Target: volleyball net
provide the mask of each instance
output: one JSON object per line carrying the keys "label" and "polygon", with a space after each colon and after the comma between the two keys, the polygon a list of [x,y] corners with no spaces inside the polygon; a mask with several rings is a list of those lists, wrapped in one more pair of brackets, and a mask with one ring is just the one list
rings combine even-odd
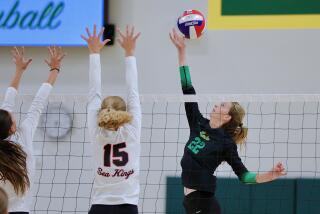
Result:
{"label": "volleyball net", "polygon": [[[283,180],[294,180],[292,187],[282,182],[277,183],[278,191],[285,192],[292,188],[292,195],[295,205],[292,209],[299,209],[297,203],[304,202],[307,208],[320,202],[320,198],[317,193],[311,191],[319,191],[320,185],[320,147],[319,143],[320,135],[319,127],[320,95],[219,95],[187,96],[172,95],[164,96],[141,96],[142,114],[140,192],[139,213],[182,213],[182,187],[179,179],[181,172],[180,161],[182,157],[185,144],[189,137],[189,129],[184,108],[184,101],[197,101],[204,116],[208,117],[214,104],[226,101],[239,101],[246,111],[246,115],[244,123],[249,129],[246,145],[239,150],[240,157],[248,169],[253,172],[261,173],[269,171],[277,162],[281,162],[285,165],[288,174]],[[45,111],[42,116],[34,138],[34,151],[36,158],[36,174],[34,180],[34,196],[33,213],[40,214],[75,213],[87,213],[90,206],[90,198],[92,193],[93,177],[92,147],[89,141],[86,114],[87,101],[86,96],[51,96]],[[232,206],[255,206],[261,204],[274,210],[270,213],[285,213],[282,208],[290,199],[285,196],[274,195],[269,189],[254,190],[252,185],[244,185],[237,181],[231,189],[225,189],[228,185],[218,185],[217,191],[222,193],[216,197],[220,201],[225,201]],[[33,97],[27,95],[18,97],[15,114],[18,124],[25,117]],[[237,180],[228,163],[222,163],[215,173],[219,180]],[[307,197],[294,198],[299,190],[296,181],[302,179],[308,179],[310,190]],[[249,205],[242,201],[244,194],[248,191],[259,191],[264,196]],[[269,213],[269,210],[259,208],[260,212],[253,213]],[[168,182],[169,178],[174,178],[177,182]],[[222,202],[222,210],[228,209]],[[167,206],[173,203],[174,207]],[[177,193],[171,192],[176,189]]]}

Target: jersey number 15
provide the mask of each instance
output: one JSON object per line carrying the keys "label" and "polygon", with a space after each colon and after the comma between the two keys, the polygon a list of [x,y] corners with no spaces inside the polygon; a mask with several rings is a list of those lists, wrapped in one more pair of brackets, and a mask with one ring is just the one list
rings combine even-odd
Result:
{"label": "jersey number 15", "polygon": [[[128,153],[124,151],[121,151],[121,149],[126,148],[126,144],[125,142],[123,143],[117,144],[111,145],[113,144],[108,144],[104,146],[104,166],[106,167],[110,167],[111,165],[111,159],[113,164],[119,167],[125,166],[128,162],[129,158]],[[112,157],[111,158],[111,153],[112,153]]]}

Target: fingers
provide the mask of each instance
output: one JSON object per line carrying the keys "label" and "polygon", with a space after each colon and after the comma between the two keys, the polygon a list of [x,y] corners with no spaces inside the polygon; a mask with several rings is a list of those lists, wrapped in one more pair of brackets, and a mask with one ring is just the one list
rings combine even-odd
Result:
{"label": "fingers", "polygon": [[67,54],[63,52],[61,45],[59,48],[58,46],[58,51],[59,49],[58,54],[58,60],[61,61]]}
{"label": "fingers", "polygon": [[17,55],[20,56],[20,53],[18,48],[16,47],[14,47],[14,49]]}
{"label": "fingers", "polygon": [[103,27],[102,27],[98,35],[98,38],[101,38],[104,32],[105,28]]}
{"label": "fingers", "polygon": [[67,54],[66,53],[62,53],[58,58],[59,61],[62,61],[63,59]]}
{"label": "fingers", "polygon": [[58,47],[54,46],[50,46],[52,47],[48,47],[49,52],[52,59],[54,58],[60,60],[62,60],[66,55],[67,54],[63,52],[63,50],[61,46]]}
{"label": "fingers", "polygon": [[283,164],[280,162],[279,162],[276,167],[281,170],[284,169]]}
{"label": "fingers", "polygon": [[134,26],[132,26],[130,32],[130,37],[133,37],[134,33]]}
{"label": "fingers", "polygon": [[55,46],[52,46],[48,47],[48,50],[51,56],[51,57],[55,57],[59,56],[58,57],[64,54],[61,46],[57,47]]}
{"label": "fingers", "polygon": [[96,24],[94,24],[93,37],[96,37]]}
{"label": "fingers", "polygon": [[19,51],[17,47],[14,47],[11,51],[11,52],[14,58],[15,57],[16,58],[20,57],[20,55]]}
{"label": "fingers", "polygon": [[53,46],[52,49],[54,55],[57,55],[57,51],[55,46]]}
{"label": "fingers", "polygon": [[28,66],[32,63],[32,59],[29,59],[27,62],[27,66]]}
{"label": "fingers", "polygon": [[171,41],[177,46],[181,46],[183,44],[184,38],[179,36],[174,28],[173,28],[171,32],[169,34]]}
{"label": "fingers", "polygon": [[140,36],[142,34],[140,32],[136,34],[133,39],[134,39],[135,42]]}
{"label": "fingers", "polygon": [[176,41],[178,37],[178,36],[176,31],[174,27],[172,31],[173,37]]}
{"label": "fingers", "polygon": [[48,49],[50,55],[53,56],[54,54],[52,48],[53,47],[51,47],[46,48]]}
{"label": "fingers", "polygon": [[174,28],[173,27],[172,32],[174,35],[177,35],[176,29]]}
{"label": "fingers", "polygon": [[13,58],[18,58],[19,56],[15,50],[13,50],[15,49],[11,50],[11,55],[12,53]]}
{"label": "fingers", "polygon": [[280,163],[277,163],[277,164],[274,169],[274,170],[278,175],[282,176],[287,175],[287,172],[286,172],[284,167],[282,163],[278,162]]}
{"label": "fingers", "polygon": [[108,42],[112,41],[109,39],[107,39],[103,41],[103,46],[105,46]]}
{"label": "fingers", "polygon": [[90,32],[88,27],[86,27],[86,31],[89,38],[92,36]]}
{"label": "fingers", "polygon": [[139,33],[134,36],[135,28],[134,26],[130,27],[128,24],[126,27],[126,33],[127,35],[126,36],[131,38],[136,39],[139,37],[140,33]]}
{"label": "fingers", "polygon": [[24,57],[25,50],[24,47],[19,48],[15,47],[11,50],[12,57],[13,57],[12,61],[17,65],[24,67],[27,67],[32,61],[32,59],[31,58],[26,60]]}
{"label": "fingers", "polygon": [[60,45],[57,49],[56,47],[57,52],[56,50],[56,56],[59,61],[61,61],[66,55],[66,53],[64,53],[61,46]]}
{"label": "fingers", "polygon": [[172,31],[174,39],[180,42],[184,42],[185,38],[184,36],[180,36],[177,32],[175,28],[174,27]]}
{"label": "fingers", "polygon": [[59,54],[63,54],[62,47],[60,45],[58,48]]}
{"label": "fingers", "polygon": [[173,35],[171,31],[169,34],[169,36],[171,41],[175,44],[174,36]]}
{"label": "fingers", "polygon": [[50,67],[50,62],[46,59],[44,60],[46,64]]}
{"label": "fingers", "polygon": [[123,40],[127,38],[134,39],[132,40],[136,40],[140,37],[141,33],[142,32],[140,32],[136,34],[134,33],[135,29],[136,28],[132,27],[130,29],[129,25],[126,25],[126,34],[125,34],[122,32],[121,31],[118,27],[117,30],[117,31],[122,39]]}
{"label": "fingers", "polygon": [[125,38],[124,34],[121,32],[119,28],[117,28],[117,31],[123,40]]}
{"label": "fingers", "polygon": [[126,25],[126,36],[130,35],[129,34],[129,27],[130,26]]}
{"label": "fingers", "polygon": [[87,42],[91,39],[94,38],[101,38],[104,32],[105,28],[103,26],[100,30],[97,36],[97,28],[96,24],[94,24],[93,31],[93,36],[90,32],[89,28],[87,27],[86,26],[87,37],[83,35],[81,35],[81,38]]}
{"label": "fingers", "polygon": [[49,53],[51,57],[57,56],[56,55],[56,47],[54,46],[50,46],[49,48],[48,46]]}
{"label": "fingers", "polygon": [[87,42],[88,42],[88,38],[83,35],[81,35],[81,38]]}

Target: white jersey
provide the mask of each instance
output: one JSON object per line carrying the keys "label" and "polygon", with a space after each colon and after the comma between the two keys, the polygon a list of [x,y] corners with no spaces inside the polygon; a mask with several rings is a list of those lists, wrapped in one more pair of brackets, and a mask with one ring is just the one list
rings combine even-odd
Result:
{"label": "white jersey", "polygon": [[[36,95],[28,111],[26,118],[20,125],[17,130],[15,134],[7,139],[22,146],[27,155],[27,165],[28,175],[30,182],[30,189],[28,189],[24,195],[17,195],[11,183],[7,181],[7,182],[0,181],[0,187],[4,189],[8,196],[9,202],[8,212],[30,212],[32,204],[32,199],[33,197],[32,190],[35,168],[35,163],[33,153],[33,137],[38,124],[41,113],[44,108],[46,104],[47,99],[51,91],[52,87],[49,83],[43,83]],[[7,111],[12,112],[14,108],[17,91],[14,87],[9,87],[6,92],[6,94],[1,108]]]}
{"label": "white jersey", "polygon": [[119,204],[129,204],[138,205],[139,195],[139,175],[141,119],[141,109],[138,90],[138,83],[136,61],[135,57],[126,57],[125,61],[126,69],[127,105],[128,112],[132,114],[133,118],[132,122],[124,125],[116,131],[111,131],[103,129],[98,126],[97,118],[98,112],[101,107],[101,67],[99,54],[90,54],[89,88],[90,86],[88,109],[88,124],[90,140],[93,144],[94,150],[94,170],[95,176],[92,199],[92,204],[116,205]]}

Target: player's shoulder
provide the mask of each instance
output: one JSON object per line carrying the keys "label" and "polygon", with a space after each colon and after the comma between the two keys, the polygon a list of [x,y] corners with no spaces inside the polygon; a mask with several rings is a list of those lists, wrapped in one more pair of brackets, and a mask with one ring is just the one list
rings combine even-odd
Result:
{"label": "player's shoulder", "polygon": [[135,140],[139,140],[141,131],[141,127],[140,129],[138,129],[130,123],[128,123],[126,124],[122,127],[120,131],[122,136],[126,137],[127,138],[131,137],[130,138]]}

